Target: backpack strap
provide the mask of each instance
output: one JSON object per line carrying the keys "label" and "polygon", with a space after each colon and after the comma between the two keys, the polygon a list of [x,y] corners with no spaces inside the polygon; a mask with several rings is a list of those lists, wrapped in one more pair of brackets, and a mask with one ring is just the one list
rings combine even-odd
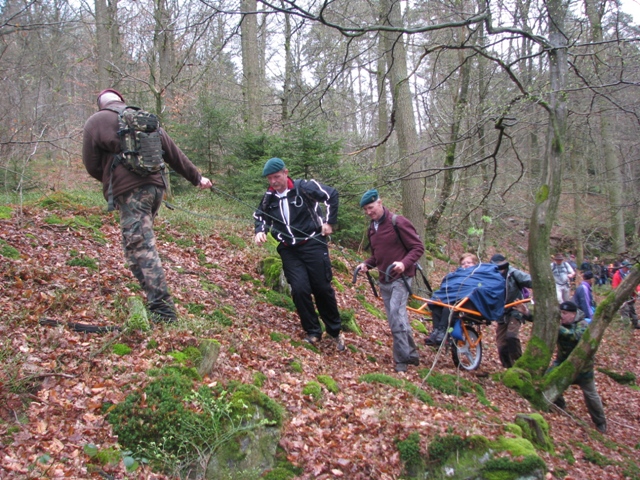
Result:
{"label": "backpack strap", "polygon": [[[391,218],[391,221],[395,232],[399,240],[403,246],[406,252],[410,252],[403,240],[400,234],[400,231],[397,225],[397,219],[398,215],[394,213]],[[432,294],[433,290],[419,262],[416,262],[415,267],[419,271],[427,289]]]}

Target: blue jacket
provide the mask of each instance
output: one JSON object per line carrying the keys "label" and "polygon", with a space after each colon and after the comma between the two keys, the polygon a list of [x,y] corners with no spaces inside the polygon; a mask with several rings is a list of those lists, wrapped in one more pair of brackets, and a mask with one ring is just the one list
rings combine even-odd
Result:
{"label": "blue jacket", "polygon": [[452,305],[467,296],[486,320],[496,321],[504,315],[505,295],[505,280],[499,271],[497,265],[484,263],[464,269],[459,268],[445,276],[438,290],[432,294],[432,299]]}
{"label": "blue jacket", "polygon": [[583,311],[585,315],[585,319],[589,324],[595,311],[596,305],[592,292],[591,285],[584,280],[577,288],[572,299],[579,309]]}

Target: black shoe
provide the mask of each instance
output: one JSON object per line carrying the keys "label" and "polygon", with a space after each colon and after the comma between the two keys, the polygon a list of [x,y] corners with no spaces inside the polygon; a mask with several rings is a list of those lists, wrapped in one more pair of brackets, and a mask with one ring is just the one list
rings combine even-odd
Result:
{"label": "black shoe", "polygon": [[607,427],[606,422],[601,424],[596,424],[596,428],[599,432],[603,434],[606,433],[607,429]]}
{"label": "black shoe", "polygon": [[416,358],[410,358],[407,362],[407,364],[417,366],[419,366],[420,362],[418,357],[414,357]]}
{"label": "black shoe", "polygon": [[552,403],[558,407],[563,410],[566,410],[566,402],[563,397],[559,397]]}

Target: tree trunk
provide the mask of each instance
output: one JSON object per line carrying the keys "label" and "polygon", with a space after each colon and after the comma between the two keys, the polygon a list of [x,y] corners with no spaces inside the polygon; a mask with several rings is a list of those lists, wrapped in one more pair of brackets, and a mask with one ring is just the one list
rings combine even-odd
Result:
{"label": "tree trunk", "polygon": [[[416,153],[418,142],[407,68],[407,56],[402,34],[386,32],[384,35],[386,51],[386,59],[390,75],[390,80],[393,103],[393,113],[398,143],[399,156],[402,163],[402,193],[403,215],[412,222],[421,238],[425,239],[424,204],[425,181],[416,175],[421,169],[421,160]],[[400,0],[381,0],[382,11],[387,13],[384,24],[398,27],[402,26],[400,7]]]}
{"label": "tree trunk", "polygon": [[[627,250],[625,236],[624,214],[622,202],[622,173],[620,163],[616,157],[612,143],[612,130],[607,112],[608,100],[597,94],[595,101],[598,111],[603,112],[600,116],[600,140],[602,145],[608,181],[607,186],[609,204],[611,236],[612,240],[612,249],[614,253],[619,254],[623,253]],[[591,41],[595,44],[601,44],[604,40],[602,22],[605,10],[606,2],[595,0],[585,0],[585,8],[590,25]],[[600,61],[596,59],[593,63],[594,72],[597,79],[602,75],[607,75],[608,71],[601,71]]]}
{"label": "tree trunk", "polygon": [[570,386],[587,362],[595,356],[606,330],[612,321],[621,305],[630,298],[640,281],[640,264],[636,264],[618,287],[609,293],[607,297],[598,307],[594,318],[578,344],[566,360],[557,368],[545,375],[541,389],[543,396],[548,402],[552,402],[556,399]]}
{"label": "tree trunk", "polygon": [[549,41],[553,47],[549,51],[549,65],[550,87],[549,102],[546,106],[548,113],[548,128],[546,150],[534,206],[530,222],[528,256],[536,301],[535,312],[536,320],[533,325],[532,335],[524,355],[515,365],[536,375],[542,375],[549,364],[556,340],[559,317],[555,286],[550,267],[549,243],[551,230],[557,215],[557,211],[561,193],[562,169],[565,145],[567,113],[566,98],[563,91],[566,83],[567,63],[566,39],[564,28],[567,6],[560,0],[552,0],[547,3],[550,29]]}
{"label": "tree trunk", "polygon": [[243,114],[246,126],[253,131],[258,131],[262,123],[262,106],[260,100],[260,91],[261,87],[260,76],[260,66],[258,50],[257,11],[257,0],[242,0],[241,5],[241,10],[243,14],[241,26],[241,35],[243,78],[244,109]]}

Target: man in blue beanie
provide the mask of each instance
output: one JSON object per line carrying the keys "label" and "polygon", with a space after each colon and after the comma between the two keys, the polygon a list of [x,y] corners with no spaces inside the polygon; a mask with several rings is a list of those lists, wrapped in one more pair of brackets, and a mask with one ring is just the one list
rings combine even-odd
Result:
{"label": "man in blue beanie", "polygon": [[277,250],[282,260],[284,274],[291,287],[292,297],[306,335],[305,341],[317,346],[323,335],[316,308],[325,325],[326,332],[332,339],[338,351],[345,350],[344,338],[341,333],[341,321],[334,290],[332,286],[332,272],[327,243],[327,238],[333,231],[338,219],[338,192],[333,188],[312,180],[291,180],[283,159],[271,158],[265,164],[263,172],[269,183],[269,187],[254,215],[255,223],[255,243],[260,244],[266,242],[268,232],[279,242]]}
{"label": "man in blue beanie", "polygon": [[[424,252],[424,246],[411,222],[403,216],[393,214],[383,206],[376,189],[370,189],[361,197],[360,204],[364,212],[371,220],[367,233],[371,248],[371,256],[359,266],[360,271],[366,273],[369,269],[377,268],[379,272],[380,291],[383,299],[393,340],[393,356],[396,372],[406,372],[408,365],[419,365],[419,357],[413,337],[406,308],[409,293],[402,277],[405,276],[409,286],[416,271],[416,264]],[[390,271],[390,279],[385,274],[389,267],[393,267]]]}

